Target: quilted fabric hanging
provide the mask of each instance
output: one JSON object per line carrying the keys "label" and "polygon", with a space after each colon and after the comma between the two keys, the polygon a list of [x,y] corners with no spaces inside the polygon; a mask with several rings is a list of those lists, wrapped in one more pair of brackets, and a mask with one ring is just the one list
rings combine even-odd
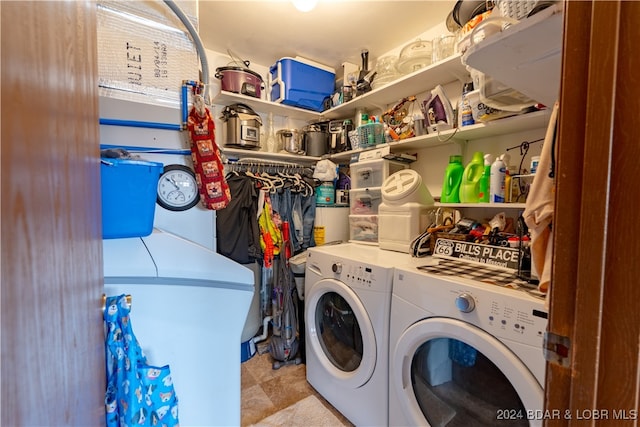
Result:
{"label": "quilted fabric hanging", "polygon": [[202,96],[196,95],[194,99],[194,104],[187,118],[187,126],[193,163],[201,201],[203,206],[208,209],[216,210],[225,208],[231,199],[231,193],[225,177],[219,148],[215,142],[215,125],[209,110],[205,105]]}
{"label": "quilted fabric hanging", "polygon": [[130,305],[125,295],[107,297],[104,318],[106,337],[106,365],[107,389],[105,397],[106,419],[106,427],[137,426],[162,426],[173,427],[179,425],[177,399],[168,365],[158,367],[149,365],[133,332],[130,316]]}

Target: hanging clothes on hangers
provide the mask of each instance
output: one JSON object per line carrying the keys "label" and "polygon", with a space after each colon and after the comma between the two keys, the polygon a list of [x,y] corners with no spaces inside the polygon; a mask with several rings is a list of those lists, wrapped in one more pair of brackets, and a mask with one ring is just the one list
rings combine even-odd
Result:
{"label": "hanging clothes on hangers", "polygon": [[262,251],[260,247],[260,232],[258,222],[258,203],[259,195],[254,178],[240,173],[229,173],[226,177],[232,198],[226,208],[218,211],[216,219],[216,235],[218,252],[223,255],[241,264],[248,264],[262,259]]}
{"label": "hanging clothes on hangers", "polygon": [[[247,233],[248,228],[237,230],[239,218],[243,218],[242,223],[246,224],[248,215],[233,204],[233,199],[239,197],[243,199],[239,205],[245,207],[249,200],[256,205],[254,219],[259,222],[264,205],[263,198],[267,194],[272,214],[278,214],[282,220],[289,222],[291,230],[291,244],[295,253],[315,245],[313,230],[316,209],[313,182],[312,178],[305,178],[305,172],[311,170],[298,165],[254,162],[226,164],[229,171],[225,177],[231,188],[232,201],[229,206],[231,210],[223,209],[218,214],[218,247],[221,254],[243,263],[250,257],[256,257],[251,244],[247,244],[242,235]],[[245,199],[246,195],[236,187],[241,180],[251,180],[252,184],[243,184],[254,189],[257,198]],[[265,236],[260,230],[260,223],[255,226],[263,247]],[[250,223],[256,224],[251,219]]]}
{"label": "hanging clothes on hangers", "polygon": [[271,268],[273,264],[274,257],[280,254],[282,247],[282,235],[280,227],[282,222],[279,214],[273,211],[269,195],[265,195],[264,205],[260,217],[258,221],[260,229],[260,244],[264,254],[264,267]]}

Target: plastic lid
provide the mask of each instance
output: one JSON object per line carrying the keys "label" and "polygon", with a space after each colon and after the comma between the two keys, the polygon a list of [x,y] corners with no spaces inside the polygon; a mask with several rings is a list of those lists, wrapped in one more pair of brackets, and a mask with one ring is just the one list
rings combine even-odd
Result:
{"label": "plastic lid", "polygon": [[462,164],[462,156],[460,155],[451,155],[449,158],[449,163],[458,163]]}
{"label": "plastic lid", "polygon": [[391,201],[396,201],[404,198],[415,191],[422,183],[422,178],[416,171],[409,169],[404,169],[397,172],[385,179],[381,190],[383,199]]}

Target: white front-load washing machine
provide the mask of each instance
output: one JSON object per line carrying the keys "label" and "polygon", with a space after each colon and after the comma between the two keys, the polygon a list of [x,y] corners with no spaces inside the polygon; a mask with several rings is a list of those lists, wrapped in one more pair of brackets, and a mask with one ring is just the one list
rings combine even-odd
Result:
{"label": "white front-load washing machine", "polygon": [[545,360],[543,354],[543,337],[547,324],[547,313],[542,300],[522,290],[508,288],[465,278],[424,272],[415,267],[422,262],[414,259],[410,264],[395,270],[392,301],[390,333],[390,381],[389,424],[393,426],[493,426],[497,425],[534,426],[542,425],[543,393],[545,370]]}
{"label": "white front-load washing machine", "polygon": [[388,362],[389,320],[394,266],[407,262],[409,255],[381,250],[377,247],[351,243],[335,245],[326,245],[308,249],[305,278],[306,369],[308,382],[330,403],[356,426],[379,426],[388,424]]}

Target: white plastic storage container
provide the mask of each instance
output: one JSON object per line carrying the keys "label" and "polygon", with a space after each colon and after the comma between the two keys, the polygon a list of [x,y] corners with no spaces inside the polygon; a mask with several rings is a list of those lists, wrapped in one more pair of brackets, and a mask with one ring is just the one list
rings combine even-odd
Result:
{"label": "white plastic storage container", "polygon": [[411,244],[414,239],[424,232],[429,225],[429,213],[433,207],[416,203],[409,203],[397,206],[382,203],[379,208],[378,225],[379,229],[378,238],[379,245],[381,249],[389,250],[407,253],[411,253]]}
{"label": "white plastic storage container", "polygon": [[380,248],[402,252],[410,253],[412,241],[428,228],[429,212],[434,204],[434,199],[423,182],[421,177],[415,170],[407,169],[393,174],[384,181],[382,188],[382,194],[383,202],[379,205],[378,227],[378,239]]}
{"label": "white plastic storage container", "polygon": [[357,243],[377,244],[378,240],[378,215],[349,215],[350,237],[350,241]]}
{"label": "white plastic storage container", "polygon": [[380,159],[361,161],[350,165],[351,189],[377,187],[381,187],[385,179],[394,173],[409,167],[406,163],[393,161],[380,158]]}
{"label": "white plastic storage container", "polygon": [[382,202],[381,187],[374,188],[354,189],[350,190],[350,215],[377,215],[379,206]]}

